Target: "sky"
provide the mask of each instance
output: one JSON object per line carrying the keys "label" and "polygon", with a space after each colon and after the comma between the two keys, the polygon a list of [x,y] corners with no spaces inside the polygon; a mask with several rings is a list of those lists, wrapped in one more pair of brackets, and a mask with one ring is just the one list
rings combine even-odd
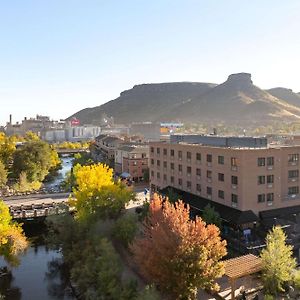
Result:
{"label": "sky", "polygon": [[253,0],[249,1],[233,0],[111,0],[0,0],[0,124],[4,125],[11,112],[14,121],[21,121],[25,116],[33,117],[37,114],[48,115],[53,119],[65,118],[84,108],[96,106],[118,97],[121,91],[132,88],[136,84],[157,82],[190,81],[223,83],[231,73],[246,72],[251,73],[253,82],[261,88],[286,87],[300,93],[300,16],[300,0]]}

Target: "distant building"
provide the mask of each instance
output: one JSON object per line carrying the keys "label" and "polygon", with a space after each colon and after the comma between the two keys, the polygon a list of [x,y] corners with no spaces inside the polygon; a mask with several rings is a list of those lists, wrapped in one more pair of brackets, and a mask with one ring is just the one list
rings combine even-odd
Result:
{"label": "distant building", "polygon": [[149,152],[149,145],[133,144],[131,145],[122,145],[118,147],[115,151],[115,171],[116,175],[121,175],[119,174],[125,173],[130,174],[130,177],[136,182],[148,180],[149,174],[148,164]]}
{"label": "distant building", "polygon": [[144,137],[144,139],[146,142],[153,141],[158,141],[160,140],[161,132],[161,128],[160,123],[144,122],[140,123],[132,123],[131,126],[130,131],[130,135],[138,135]]}
{"label": "distant building", "polygon": [[105,162],[111,166],[113,167],[114,166],[115,156],[115,151],[120,145],[124,143],[124,140],[121,139],[117,137],[101,134],[95,138],[95,142],[93,148],[92,155],[100,161]]}
{"label": "distant building", "polygon": [[49,142],[74,141],[80,141],[89,140],[93,139],[100,134],[101,128],[97,126],[91,125],[84,125],[80,126],[78,119],[73,119],[70,121],[56,121],[52,120],[47,116],[36,115],[36,118],[24,118],[21,123],[12,124],[12,116],[10,116],[10,120],[7,124],[5,129],[6,135],[25,135],[29,131],[36,133],[39,137]]}

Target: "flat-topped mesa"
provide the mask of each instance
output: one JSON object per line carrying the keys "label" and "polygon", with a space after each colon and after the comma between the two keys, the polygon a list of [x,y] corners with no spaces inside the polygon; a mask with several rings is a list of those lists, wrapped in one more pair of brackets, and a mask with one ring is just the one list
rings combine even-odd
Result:
{"label": "flat-topped mesa", "polygon": [[244,86],[248,86],[253,84],[252,80],[251,79],[251,74],[249,73],[235,73],[237,74],[233,74],[229,75],[229,76],[226,82],[231,84],[233,85]]}

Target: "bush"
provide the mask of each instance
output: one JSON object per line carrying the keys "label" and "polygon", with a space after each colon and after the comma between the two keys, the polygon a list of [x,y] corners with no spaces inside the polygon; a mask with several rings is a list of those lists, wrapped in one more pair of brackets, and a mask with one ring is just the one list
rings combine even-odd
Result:
{"label": "bush", "polygon": [[144,290],[141,292],[139,294],[136,299],[137,300],[160,300],[161,298],[154,285],[149,285],[151,286],[146,286]]}
{"label": "bush", "polygon": [[270,295],[271,294],[267,294],[265,295],[264,296],[264,300],[274,300],[274,296]]}
{"label": "bush", "polygon": [[116,222],[113,229],[113,236],[117,239],[127,248],[128,246],[133,240],[136,234],[138,226],[137,225],[138,220],[136,216],[136,215],[131,214],[128,214],[121,216]]}

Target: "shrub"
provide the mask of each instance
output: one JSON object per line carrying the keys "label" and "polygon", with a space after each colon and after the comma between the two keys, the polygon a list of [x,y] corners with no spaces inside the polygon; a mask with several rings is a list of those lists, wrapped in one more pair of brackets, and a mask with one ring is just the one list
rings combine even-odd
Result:
{"label": "shrub", "polygon": [[116,221],[116,222],[113,229],[113,236],[117,239],[126,247],[132,242],[136,234],[138,226],[137,225],[138,220],[137,219],[136,215],[132,214],[127,214],[122,216]]}

